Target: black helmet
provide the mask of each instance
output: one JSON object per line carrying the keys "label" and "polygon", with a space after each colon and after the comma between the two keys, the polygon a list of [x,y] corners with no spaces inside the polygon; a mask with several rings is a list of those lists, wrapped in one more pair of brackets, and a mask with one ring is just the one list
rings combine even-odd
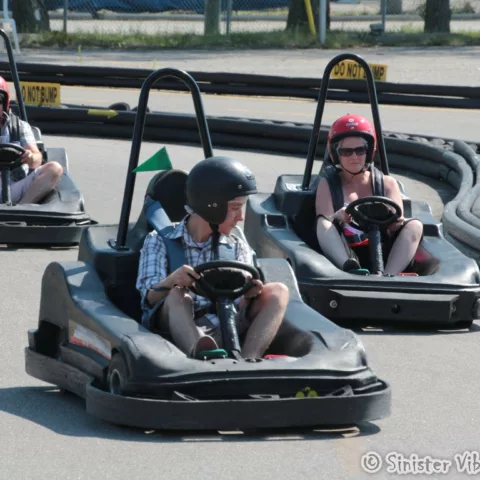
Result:
{"label": "black helmet", "polygon": [[244,196],[257,193],[256,181],[252,172],[239,162],[228,157],[211,157],[200,162],[190,171],[186,184],[186,197],[187,205],[197,214],[210,224],[215,225],[221,224],[226,219],[228,208],[228,202],[237,197]]}

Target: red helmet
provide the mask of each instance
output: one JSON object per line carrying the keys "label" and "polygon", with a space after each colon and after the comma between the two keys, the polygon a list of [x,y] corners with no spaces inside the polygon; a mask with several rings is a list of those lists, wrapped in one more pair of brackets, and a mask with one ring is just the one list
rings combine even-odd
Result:
{"label": "red helmet", "polygon": [[9,112],[10,108],[10,91],[8,85],[6,81],[3,77],[0,77],[0,93],[2,93],[5,97],[3,102],[4,112]]}
{"label": "red helmet", "polygon": [[339,163],[338,153],[332,146],[340,141],[344,138],[354,136],[359,136],[367,140],[368,148],[366,160],[366,164],[372,163],[376,151],[377,141],[374,127],[368,119],[359,115],[351,115],[347,114],[337,119],[333,124],[329,132],[327,139],[327,147],[334,165],[338,165]]}

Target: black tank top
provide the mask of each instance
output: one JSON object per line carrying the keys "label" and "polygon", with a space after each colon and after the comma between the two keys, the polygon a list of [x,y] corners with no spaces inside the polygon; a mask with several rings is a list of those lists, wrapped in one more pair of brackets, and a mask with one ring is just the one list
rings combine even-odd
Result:
{"label": "black tank top", "polygon": [[[336,168],[332,165],[328,165],[324,171],[324,175],[328,183],[330,190],[334,212],[335,212],[344,207],[344,198],[340,175]],[[373,196],[385,196],[384,175],[379,169],[372,165],[369,168],[371,175],[371,179]]]}

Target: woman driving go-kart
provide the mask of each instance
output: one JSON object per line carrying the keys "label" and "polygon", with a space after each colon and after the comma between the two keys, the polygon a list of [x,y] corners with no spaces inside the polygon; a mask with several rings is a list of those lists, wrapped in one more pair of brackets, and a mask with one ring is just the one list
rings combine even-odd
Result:
{"label": "woman driving go-kart", "polygon": [[[339,268],[347,272],[361,274],[382,274],[391,276],[403,274],[411,264],[422,238],[423,226],[419,219],[404,219],[402,196],[398,183],[393,177],[384,174],[373,165],[377,145],[377,141],[373,124],[367,119],[358,115],[345,115],[335,121],[328,134],[327,147],[331,164],[325,168],[326,174],[320,181],[317,189],[315,206],[317,218],[316,231],[319,244],[326,257]],[[372,248],[372,233],[378,235],[378,248]],[[372,253],[377,250],[377,261]],[[385,269],[380,263],[386,262]]]}

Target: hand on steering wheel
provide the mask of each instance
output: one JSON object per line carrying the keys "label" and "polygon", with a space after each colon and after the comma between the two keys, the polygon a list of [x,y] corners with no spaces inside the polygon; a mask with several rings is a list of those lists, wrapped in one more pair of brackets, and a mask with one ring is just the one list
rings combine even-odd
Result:
{"label": "hand on steering wheel", "polygon": [[[260,280],[260,273],[254,266],[236,261],[231,261],[217,260],[204,263],[194,268],[195,272],[200,275],[200,279],[195,279],[195,287],[189,287],[194,292],[211,300],[221,297],[226,297],[233,300],[243,295],[259,284],[252,280]],[[215,272],[219,273],[223,271],[228,276],[235,275],[235,269],[243,278],[243,285],[237,287],[227,288],[222,284],[221,288],[213,284],[215,279]],[[251,278],[247,278],[242,272],[245,272],[251,275]],[[239,278],[237,275],[234,280],[238,283]]]}
{"label": "hand on steering wheel", "polygon": [[20,146],[16,144],[10,143],[0,144],[0,170],[5,169],[12,170],[22,165],[22,156],[25,152],[25,149]]}
{"label": "hand on steering wheel", "polygon": [[402,217],[402,210],[399,205],[388,197],[374,196],[370,196],[357,199],[349,204],[345,211],[346,214],[351,215],[352,219],[362,228],[367,228],[373,225],[382,229],[386,229]]}

